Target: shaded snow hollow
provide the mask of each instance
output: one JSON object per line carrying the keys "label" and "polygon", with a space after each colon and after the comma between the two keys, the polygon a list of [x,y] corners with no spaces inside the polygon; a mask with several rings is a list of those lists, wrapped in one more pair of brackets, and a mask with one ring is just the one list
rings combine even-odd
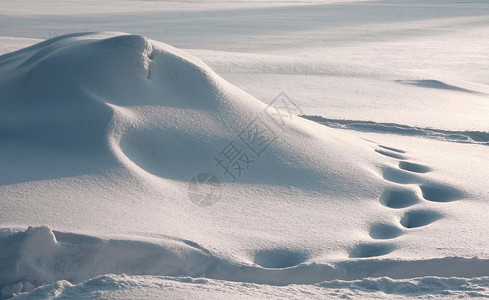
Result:
{"label": "shaded snow hollow", "polygon": [[[4,228],[0,241],[0,288],[4,298],[54,282],[68,289],[76,284],[103,274],[152,275],[203,277],[219,280],[277,285],[327,283],[323,286],[349,286],[336,280],[361,280],[355,284],[371,284],[364,278],[386,276],[396,280],[435,275],[434,286],[443,280],[437,277],[458,277],[475,278],[489,275],[489,263],[477,248],[452,249],[451,232],[461,228],[457,221],[457,203],[473,196],[454,182],[432,175],[436,169],[402,149],[357,138],[343,132],[295,116],[279,119],[267,112],[267,105],[222,79],[202,62],[178,49],[137,35],[80,33],[58,37],[0,57],[0,157],[6,157],[1,166],[9,171],[0,173],[0,219]],[[221,181],[219,202],[209,208],[198,207],[188,199],[188,181],[199,172],[213,172]],[[231,141],[247,152],[249,165],[233,178],[215,163]],[[259,124],[268,138],[266,147],[252,149],[242,138],[253,124]],[[377,290],[384,290],[385,280],[374,281]],[[31,226],[25,232],[18,227]]]}

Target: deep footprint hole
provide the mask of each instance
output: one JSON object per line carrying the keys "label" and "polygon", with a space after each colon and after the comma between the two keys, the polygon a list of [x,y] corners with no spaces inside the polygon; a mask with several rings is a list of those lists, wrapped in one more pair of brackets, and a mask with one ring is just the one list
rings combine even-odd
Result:
{"label": "deep footprint hole", "polygon": [[351,251],[349,257],[352,258],[366,258],[382,256],[388,254],[392,252],[397,248],[394,244],[389,244],[365,243],[367,244],[359,244],[354,247]]}
{"label": "deep footprint hole", "polygon": [[379,147],[395,152],[400,153],[406,153],[404,152],[406,151],[402,150],[395,148],[383,145],[379,145]]}
{"label": "deep footprint hole", "polygon": [[393,158],[398,159],[404,159],[404,156],[397,152],[394,152],[389,150],[379,149],[375,149],[376,152],[382,155]]}
{"label": "deep footprint hole", "polygon": [[418,173],[426,173],[432,170],[430,167],[419,164],[406,161],[403,161],[399,162],[399,168],[408,171]]}
{"label": "deep footprint hole", "polygon": [[425,226],[434,222],[442,218],[444,216],[436,211],[424,210],[414,210],[405,213],[400,222],[403,227],[408,228],[415,228]]}
{"label": "deep footprint hole", "polygon": [[254,263],[263,267],[268,268],[286,268],[296,266],[304,262],[309,258],[309,254],[305,251],[298,251],[285,248],[278,248],[276,249],[265,249],[255,252],[254,259]]}
{"label": "deep footprint hole", "polygon": [[380,201],[384,206],[395,209],[399,209],[408,207],[413,205],[419,202],[419,200],[414,192],[409,190],[388,190],[381,196]]}
{"label": "deep footprint hole", "polygon": [[453,201],[458,200],[464,197],[464,194],[460,191],[452,187],[442,185],[438,184],[425,184],[420,186],[422,192],[423,198],[430,201],[439,202],[449,202]]}
{"label": "deep footprint hole", "polygon": [[386,167],[382,170],[382,175],[385,180],[396,183],[405,184],[409,184],[419,182],[420,180],[418,177],[411,173],[396,168]]}
{"label": "deep footprint hole", "polygon": [[395,226],[387,224],[382,223],[379,223],[372,225],[369,231],[369,234],[371,238],[376,239],[392,239],[398,237],[403,234],[403,231],[399,228]]}

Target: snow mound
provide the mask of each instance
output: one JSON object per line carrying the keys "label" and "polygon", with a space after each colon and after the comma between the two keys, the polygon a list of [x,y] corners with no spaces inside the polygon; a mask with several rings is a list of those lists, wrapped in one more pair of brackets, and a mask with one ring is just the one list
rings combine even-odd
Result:
{"label": "snow mound", "polygon": [[[5,167],[11,171],[0,174],[1,201],[12,208],[0,211],[1,222],[18,226],[50,224],[50,228],[112,232],[154,232],[175,238],[180,235],[189,236],[189,226],[212,229],[219,221],[230,220],[232,224],[218,226],[230,230],[217,238],[194,229],[187,240],[205,243],[227,261],[238,260],[273,268],[292,267],[307,261],[309,249],[300,249],[291,253],[283,247],[260,245],[247,249],[238,243],[254,235],[253,231],[236,234],[242,226],[235,222],[241,213],[236,207],[225,219],[222,212],[212,216],[196,210],[187,193],[188,182],[196,173],[209,171],[217,175],[229,205],[251,205],[260,198],[242,190],[251,187],[251,191],[262,195],[263,191],[295,189],[289,201],[300,203],[301,190],[337,197],[342,194],[358,198],[370,193],[371,172],[363,164],[378,158],[368,142],[343,135],[310,121],[283,115],[225,81],[199,60],[171,46],[136,35],[116,33],[78,33],[55,38],[0,57],[0,137],[2,141],[0,156],[12,158]],[[174,252],[165,248],[128,244],[123,247],[114,247],[118,242],[71,236],[42,227],[4,237],[2,244],[6,251],[0,286],[8,296],[54,280],[76,281],[107,273],[179,275],[179,268],[198,268],[209,265],[206,259],[181,263],[177,257],[186,253],[185,249]],[[216,163],[230,145],[239,146],[241,169],[223,172]],[[345,152],[355,157],[360,151],[368,154],[356,160],[345,160]],[[199,276],[201,272],[187,270],[180,275]],[[244,202],[232,195],[245,195]]]}
{"label": "snow mound", "polygon": [[48,227],[30,227],[25,231],[18,232],[0,238],[0,247],[2,255],[0,262],[0,286],[3,297],[9,297],[22,292],[29,292],[35,287],[63,279],[73,282],[79,282],[103,274],[115,273],[138,274],[152,274],[178,276],[201,276],[213,261],[206,252],[182,241],[169,240],[156,243],[126,240],[104,239],[83,235],[59,232],[54,232]]}
{"label": "snow mound", "polygon": [[[265,183],[288,185],[297,184],[297,178],[316,189],[326,190],[323,184],[330,185],[334,178],[318,182],[317,178],[323,178],[332,176],[317,176],[318,172],[326,175],[341,172],[345,169],[338,162],[342,150],[350,152],[348,144],[355,144],[354,148],[366,147],[363,142],[335,135],[328,135],[329,152],[321,164],[317,163],[319,152],[313,153],[319,137],[329,130],[323,128],[320,135],[317,124],[296,118],[294,124],[287,119],[284,127],[265,114],[266,105],[226,82],[200,61],[170,46],[137,35],[111,34],[73,34],[52,39],[1,57],[0,64],[2,94],[0,130],[6,138],[17,145],[23,143],[43,150],[45,157],[29,160],[29,168],[39,171],[3,176],[0,180],[3,184],[24,182],[28,175],[29,181],[96,173],[121,164],[139,175],[149,173],[162,178],[185,181],[202,169],[214,168],[213,155],[220,150],[215,145],[223,145],[242,133],[250,124],[260,125],[267,129],[268,139],[277,141],[267,149],[271,159],[270,165],[286,174],[294,173],[294,180],[289,175],[274,179],[270,171]],[[253,176],[242,177],[242,181],[263,182],[263,178],[257,178],[266,168],[253,168]],[[79,168],[69,167],[52,152],[72,160]],[[24,156],[33,156],[29,149],[22,149]],[[234,175],[226,177],[223,181],[236,181]],[[284,164],[283,160],[290,160],[290,164]],[[254,149],[260,154],[261,149]]]}
{"label": "snow mound", "polygon": [[[447,171],[442,162],[421,161],[414,149],[368,141],[293,115],[282,106],[267,105],[222,79],[201,61],[171,46],[136,35],[117,33],[80,33],[58,37],[0,57],[0,158],[0,167],[9,171],[0,173],[0,219],[5,228],[34,226],[25,231],[6,229],[0,241],[0,288],[4,297],[31,291],[37,286],[49,284],[48,293],[59,293],[82,281],[104,274],[153,275],[205,277],[217,280],[275,285],[310,284],[334,280],[361,280],[370,277],[412,278],[426,276],[480,277],[489,275],[487,257],[475,258],[481,252],[475,248],[461,248],[454,253],[452,243],[481,239],[479,234],[468,235],[451,233],[481,227],[476,216],[469,219],[475,223],[456,222],[461,210],[473,217],[479,210],[465,208],[472,195],[439,174]],[[199,206],[204,198],[212,208]]]}

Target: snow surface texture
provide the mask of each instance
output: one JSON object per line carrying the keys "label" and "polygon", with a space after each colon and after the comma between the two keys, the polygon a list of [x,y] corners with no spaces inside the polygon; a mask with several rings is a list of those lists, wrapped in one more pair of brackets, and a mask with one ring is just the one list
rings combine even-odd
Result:
{"label": "snow surface texture", "polygon": [[[388,293],[399,295],[488,295],[487,280],[489,269],[483,213],[487,208],[487,193],[482,178],[487,178],[488,170],[479,168],[487,161],[479,152],[485,145],[456,144],[413,137],[393,138],[394,144],[375,143],[379,133],[369,133],[362,139],[340,130],[298,117],[271,114],[266,105],[222,79],[201,61],[175,48],[140,36],[115,33],[81,33],[58,37],[0,57],[0,126],[2,169],[0,180],[2,235],[0,239],[0,288],[4,299],[20,293],[25,297],[42,298],[81,296],[135,297],[146,286],[148,295],[177,297],[197,284],[204,296],[240,293],[244,298],[289,295],[296,289],[320,298],[323,294],[350,296],[360,295],[379,296]],[[198,172],[210,172],[219,177],[221,198],[211,207],[197,206],[189,200],[188,181]],[[249,165],[233,178],[216,164],[231,142],[246,152]],[[267,136],[260,148],[246,137],[255,124]],[[446,152],[467,157],[463,163],[455,161]],[[476,179],[467,167],[474,166],[480,174]],[[161,285],[174,287],[166,294],[160,290]]]}

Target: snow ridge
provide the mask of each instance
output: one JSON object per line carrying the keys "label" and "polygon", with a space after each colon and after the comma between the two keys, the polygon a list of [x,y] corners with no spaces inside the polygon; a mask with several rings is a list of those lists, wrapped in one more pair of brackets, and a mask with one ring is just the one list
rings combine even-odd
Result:
{"label": "snow ridge", "polygon": [[[448,283],[454,283],[458,286],[468,282],[460,279],[442,279],[438,277],[476,278],[488,276],[489,260],[475,258],[469,259],[454,257],[427,260],[407,261],[382,259],[346,261],[333,264],[303,263],[299,261],[290,265],[278,265],[274,263],[282,256],[290,263],[290,253],[276,251],[274,257],[260,258],[267,267],[234,264],[219,258],[194,242],[170,239],[156,243],[117,239],[106,239],[78,234],[54,231],[47,227],[31,227],[24,231],[16,232],[0,238],[0,249],[10,260],[2,261],[0,277],[0,288],[3,297],[9,297],[19,293],[29,292],[35,287],[61,280],[67,280],[72,283],[78,283],[103,274],[152,275],[179,277],[201,277],[220,280],[276,285],[301,284],[313,284],[323,282],[320,286],[329,288],[350,287],[395,293],[411,293],[427,292],[422,287],[432,281],[436,285]],[[421,285],[413,286],[412,280],[421,281]],[[404,286],[394,279],[410,279],[402,281]],[[385,277],[378,279],[366,279],[372,277]],[[430,268],[425,268],[428,263]]]}
{"label": "snow ridge", "polygon": [[346,120],[330,119],[319,116],[313,116],[303,115],[304,118],[315,121],[319,123],[333,128],[346,129],[368,132],[390,133],[429,138],[445,141],[474,144],[489,145],[489,132],[481,131],[455,131],[432,128],[424,128],[392,123],[379,123],[371,121],[351,120]]}

